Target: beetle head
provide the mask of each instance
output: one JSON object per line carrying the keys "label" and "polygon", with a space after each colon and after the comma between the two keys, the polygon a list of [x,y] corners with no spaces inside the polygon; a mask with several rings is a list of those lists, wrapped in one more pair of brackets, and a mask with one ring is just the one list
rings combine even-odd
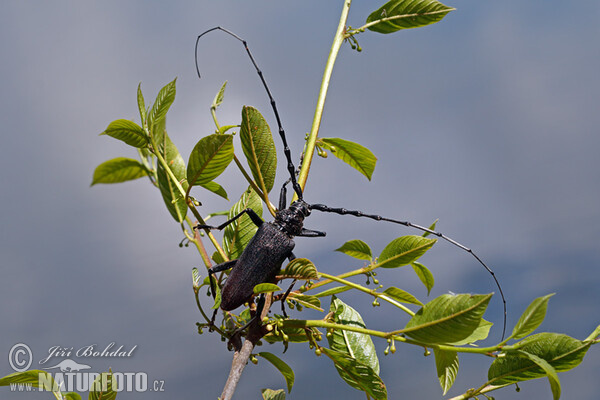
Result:
{"label": "beetle head", "polygon": [[311,211],[309,205],[304,201],[300,199],[292,203],[289,208],[278,211],[275,218],[275,223],[283,230],[292,236],[296,236],[301,233],[303,226],[303,222],[306,217],[310,215]]}

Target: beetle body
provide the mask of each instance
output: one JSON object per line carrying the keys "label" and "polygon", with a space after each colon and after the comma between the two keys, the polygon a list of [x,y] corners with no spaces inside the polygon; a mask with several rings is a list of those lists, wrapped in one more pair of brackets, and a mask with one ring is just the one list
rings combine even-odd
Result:
{"label": "beetle body", "polygon": [[279,271],[284,260],[290,256],[295,245],[291,237],[280,229],[275,223],[264,222],[250,241],[236,262],[222,290],[221,309],[228,311],[235,309],[249,300],[253,293],[253,288],[258,284],[266,282],[272,282]]}

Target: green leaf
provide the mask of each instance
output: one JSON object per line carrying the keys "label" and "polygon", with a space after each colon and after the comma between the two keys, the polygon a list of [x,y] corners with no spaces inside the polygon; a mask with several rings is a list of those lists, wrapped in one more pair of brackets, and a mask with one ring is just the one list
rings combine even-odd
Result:
{"label": "green leaf", "polygon": [[474,343],[477,341],[486,339],[493,324],[485,319],[481,319],[479,326],[472,332],[472,334],[465,338],[456,342],[450,343],[452,345],[457,346],[461,346]]}
{"label": "green leaf", "polygon": [[0,386],[7,386],[13,384],[22,384],[42,389],[48,391],[58,391],[60,388],[53,378],[51,374],[45,371],[39,370],[28,370],[21,372],[16,372],[0,378]]}
{"label": "green leaf", "polygon": [[383,293],[397,301],[405,303],[414,304],[418,305],[423,306],[423,305],[416,297],[409,293],[401,289],[394,287],[386,288]]}
{"label": "green leaf", "polygon": [[310,280],[315,280],[319,279],[318,271],[313,263],[309,260],[305,258],[295,258],[286,265],[285,269],[281,273],[281,275],[291,276],[297,279]]}
{"label": "green leaf", "polygon": [[[217,282],[216,276],[215,278],[213,275],[215,291],[214,297],[215,301],[212,307],[210,308],[213,310],[218,310],[220,306],[222,299],[221,289]],[[209,281],[205,283],[209,285],[210,288],[210,281]],[[208,278],[204,281],[207,281],[209,277],[206,277]]]}
{"label": "green leaf", "polygon": [[[343,330],[334,330],[332,334],[327,337],[331,349],[346,354],[372,369],[377,375],[379,372],[379,362],[374,345],[370,336],[362,333]],[[330,308],[330,312],[334,312],[333,319],[334,323],[356,327],[365,328],[364,322],[360,314],[354,309],[337,298],[333,296]],[[338,373],[345,379],[343,375],[344,372],[338,369]]]}
{"label": "green leaf", "polygon": [[[258,228],[252,221],[248,215],[245,214],[226,227],[223,236],[223,247],[229,258],[230,259],[237,259],[241,254],[249,242],[256,233]],[[233,218],[245,209],[250,208],[254,210],[259,216],[262,216],[262,203],[260,197],[250,187],[242,195],[240,199],[230,210],[228,215],[228,219]]]}
{"label": "green leaf", "polygon": [[119,183],[140,178],[149,175],[149,173],[144,165],[138,161],[130,158],[119,157],[104,162],[95,169],[91,186],[101,183],[106,184]]}
{"label": "green leaf", "polygon": [[483,315],[493,294],[481,295],[460,294],[456,295],[445,294],[434,299],[421,308],[410,320],[402,332],[418,341],[429,344],[449,344],[463,340],[471,335],[480,326]]}
{"label": "green leaf", "polygon": [[269,293],[279,291],[281,290],[281,288],[275,284],[269,283],[262,283],[255,286],[254,286],[253,290],[254,294]]}
{"label": "green leaf", "polygon": [[[173,174],[184,190],[188,190],[188,184],[185,180],[186,170],[184,161],[178,150],[169,137],[165,129],[166,120],[164,117],[159,123],[154,126],[155,137],[159,151],[162,155]],[[157,164],[157,182],[166,207],[173,218],[179,223],[183,221],[187,213],[187,204],[184,196],[179,190],[161,163]]]}
{"label": "green leaf", "polygon": [[421,281],[425,286],[427,290],[427,295],[429,295],[431,290],[434,285],[434,278],[432,273],[422,264],[415,261],[410,264]]}
{"label": "green leaf", "polygon": [[357,170],[370,181],[376,164],[377,158],[369,149],[359,144],[339,138],[319,138],[319,144],[320,146],[329,150],[333,155]]}
{"label": "green leaf", "polygon": [[556,370],[545,360],[539,357],[524,351],[519,351],[519,355],[520,353],[532,361],[537,365],[544,370],[548,378],[554,400],[559,400],[561,392],[561,387],[559,379]]}
{"label": "green leaf", "polygon": [[92,385],[89,392],[88,400],[115,400],[117,393],[117,389],[113,374],[110,372],[106,372],[100,374],[95,380]]}
{"label": "green leaf", "polygon": [[309,295],[304,295],[292,292],[288,296],[287,300],[291,299],[304,306],[315,310],[323,312],[324,311],[321,307],[321,303],[319,298],[315,296]]}
{"label": "green leaf", "polygon": [[82,399],[80,395],[78,393],[74,392],[66,392],[68,393],[63,393],[63,396],[64,400],[80,400]]}
{"label": "green leaf", "polygon": [[435,0],[391,0],[369,15],[366,22],[369,24],[374,23],[367,28],[375,32],[386,34],[392,33],[402,29],[416,28],[432,24],[440,21],[451,11],[456,9],[447,6]]}
{"label": "green leaf", "polygon": [[212,103],[211,108],[215,109],[219,107],[221,104],[224,98],[224,93],[226,88],[227,82],[228,81],[225,81],[216,95]]}
{"label": "green leaf", "polygon": [[320,348],[323,353],[332,360],[338,372],[342,371],[341,376],[349,385],[361,391],[363,391],[375,400],[387,400],[387,390],[384,383],[378,375],[373,369],[350,356],[348,354],[325,348]]}
{"label": "green leaf", "polygon": [[209,182],[208,182],[200,184],[200,186],[214,193],[227,200],[228,200],[227,193],[223,187],[217,183],[213,181]]}
{"label": "green leaf", "polygon": [[313,296],[317,297],[324,297],[344,292],[351,289],[350,287],[346,286],[338,286],[334,287],[318,293]]}
{"label": "green leaf", "polygon": [[598,325],[595,329],[584,341],[586,342],[593,341],[599,337],[600,335],[600,325]]}
{"label": "green leaf", "polygon": [[138,85],[137,92],[137,100],[138,108],[141,120],[143,126],[146,121],[147,116],[145,103],[143,95],[141,88],[141,81]]}
{"label": "green leaf", "polygon": [[204,184],[213,180],[222,173],[233,159],[234,154],[233,141],[233,136],[229,135],[214,134],[203,138],[196,144],[189,158],[187,170],[187,179],[189,184],[193,186]]}
{"label": "green leaf", "polygon": [[283,376],[286,382],[288,393],[290,393],[292,389],[294,382],[294,373],[292,369],[282,360],[273,354],[269,352],[259,352],[258,355],[262,357],[271,363]]}
{"label": "green leaf", "polygon": [[227,132],[228,130],[240,127],[240,125],[224,125],[220,127],[219,128],[218,132],[221,134],[223,134]]}
{"label": "green leaf", "polygon": [[197,289],[202,285],[200,284],[201,276],[197,268],[195,266],[192,270],[192,274],[193,288],[195,289]]}
{"label": "green leaf", "polygon": [[547,309],[547,305],[550,297],[555,294],[550,294],[545,296],[535,299],[527,308],[520,318],[513,330],[511,337],[513,339],[520,339],[528,335],[538,328],[543,321],[545,317]]}
{"label": "green leaf", "polygon": [[488,378],[490,384],[499,386],[547,376],[545,370],[529,358],[525,358],[519,351],[534,355],[546,361],[558,372],[568,371],[580,364],[592,342],[581,341],[563,334],[551,333],[539,333],[529,336],[511,347],[519,349],[515,351],[507,351],[505,355],[495,359],[488,371]]}
{"label": "green leaf", "polygon": [[166,85],[160,90],[152,107],[148,116],[148,125],[151,129],[155,125],[160,123],[161,121],[166,115],[169,109],[175,98],[176,90],[176,77],[174,80]]}
{"label": "green leaf", "polygon": [[[428,228],[429,230],[434,231],[435,231],[436,225],[439,220],[440,219],[436,219]],[[430,232],[427,232],[427,231],[422,234],[423,237],[426,237],[430,235]]]}
{"label": "green leaf", "polygon": [[459,367],[459,361],[457,353],[458,352],[452,351],[441,350],[434,348],[435,359],[438,378],[444,395],[446,394],[453,384],[457,375]]}
{"label": "green leaf", "polygon": [[285,392],[283,389],[275,390],[270,389],[266,388],[261,390],[261,395],[262,393],[263,400],[285,400]]}
{"label": "green leaf", "polygon": [[261,190],[266,193],[270,192],[274,185],[277,162],[276,149],[270,129],[266,121],[257,109],[245,105],[242,110],[242,121],[240,131],[240,137],[244,153],[255,181]]}
{"label": "green leaf", "polygon": [[144,130],[137,124],[131,121],[123,119],[119,119],[110,123],[101,135],[107,135],[122,141],[129,145],[139,148],[147,147],[148,139]]}
{"label": "green leaf", "polygon": [[378,258],[378,266],[385,268],[394,268],[409,264],[421,257],[426,251],[430,249],[437,240],[433,239],[424,238],[421,236],[410,235],[401,237],[395,239],[386,246]]}
{"label": "green leaf", "polygon": [[372,260],[372,252],[370,247],[364,242],[360,240],[350,240],[345,243],[335,251],[341,252],[354,258],[370,261]]}

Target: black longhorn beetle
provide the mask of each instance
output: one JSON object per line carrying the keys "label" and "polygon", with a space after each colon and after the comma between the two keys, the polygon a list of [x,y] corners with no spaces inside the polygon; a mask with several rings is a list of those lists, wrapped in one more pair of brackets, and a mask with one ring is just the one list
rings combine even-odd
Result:
{"label": "black longhorn beetle", "polygon": [[[258,229],[238,259],[229,261],[216,265],[208,270],[211,290],[215,297],[215,289],[212,275],[228,269],[232,270],[224,285],[221,294],[221,309],[228,311],[235,309],[251,299],[254,287],[259,284],[273,281],[278,273],[285,259],[293,260],[295,257],[292,251],[295,245],[293,238],[297,236],[306,237],[323,237],[327,233],[303,228],[304,219],[310,215],[312,210],[372,219],[378,221],[385,221],[417,229],[443,239],[469,253],[491,274],[500,293],[503,304],[504,317],[502,339],[505,335],[507,310],[505,298],[501,286],[493,271],[469,248],[437,231],[406,221],[397,220],[359,211],[330,207],[323,204],[308,204],[303,198],[302,187],[297,183],[295,169],[275,101],[259,68],[245,40],[234,33],[220,26],[209,29],[197,37],[195,49],[196,70],[200,79],[200,73],[198,63],[198,44],[201,37],[210,32],[217,30],[223,31],[241,42],[257,72],[270,100],[284,147],[284,152],[290,177],[283,185],[280,194],[278,210],[274,222],[265,222],[250,208],[245,209],[229,220],[218,226],[196,225],[194,229],[222,230],[246,213]],[[297,198],[287,209],[286,207],[286,186],[290,181]],[[294,281],[282,298],[282,309],[285,315],[284,302],[293,287]],[[256,315],[260,315],[262,306],[260,301]]]}

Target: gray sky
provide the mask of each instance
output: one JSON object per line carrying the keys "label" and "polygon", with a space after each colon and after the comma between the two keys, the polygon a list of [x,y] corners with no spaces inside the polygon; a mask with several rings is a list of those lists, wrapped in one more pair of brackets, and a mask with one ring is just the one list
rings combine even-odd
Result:
{"label": "gray sky", "polygon": [[[0,166],[2,233],[0,354],[7,354],[16,342],[30,345],[36,363],[54,346],[79,348],[90,344],[138,346],[130,359],[94,359],[89,362],[95,370],[146,371],[151,379],[165,380],[165,393],[126,393],[122,398],[217,398],[223,386],[232,358],[216,335],[197,336],[194,323],[200,320],[191,290],[191,268],[201,263],[192,249],[179,249],[180,231],[166,211],[160,197],[146,181],[89,188],[95,165],[117,156],[134,157],[136,152],[112,138],[97,136],[113,119],[137,119],[136,88],[140,81],[148,104],[160,88],[177,76],[177,97],[169,115],[167,129],[186,160],[195,142],[213,131],[208,106],[223,81],[229,80],[225,103],[219,111],[220,122],[237,124],[242,104],[256,105],[275,127],[267,98],[240,44],[223,35],[211,34],[200,45],[203,81],[196,78],[192,48],[198,33],[221,24],[247,39],[278,103],[295,161],[310,127],[323,67],[337,23],[342,2],[141,2],[8,1],[0,6],[2,89],[0,99],[4,143]],[[451,3],[457,9],[437,25],[384,36],[369,32],[359,36],[362,54],[343,46],[332,80],[321,131],[322,137],[340,137],[367,145],[379,158],[371,183],[333,158],[315,159],[305,194],[306,201],[366,211],[426,225],[439,218],[438,229],[476,250],[496,272],[508,297],[509,330],[532,299],[555,291],[542,331],[558,331],[583,339],[600,323],[599,312],[600,161],[599,156],[600,54],[598,50],[600,6],[597,2],[517,1]],[[397,226],[317,213],[306,222],[307,228],[328,231],[325,239],[297,239],[296,256],[311,258],[323,271],[339,273],[362,264],[332,251],[350,238],[366,240],[377,253],[396,236],[417,233]],[[433,358],[422,358],[422,349],[401,346],[393,357],[379,357],[390,397],[441,398]],[[431,298],[449,291],[484,293],[496,290],[490,277],[468,254],[441,242],[422,259],[437,278]],[[296,384],[289,399],[330,398],[364,399],[363,395],[343,383],[328,360],[316,357],[302,344],[282,356],[296,371]],[[600,353],[593,347],[580,367],[561,376],[564,398],[597,399]],[[239,388],[239,397],[258,398],[260,387],[284,388],[284,380],[265,362],[248,368]],[[465,356],[452,395],[484,382],[489,360]],[[385,306],[372,311],[369,297],[346,297],[376,329],[392,329]],[[382,284],[399,286],[424,299],[427,295],[409,269],[381,272]],[[524,383],[519,398],[547,399],[551,394],[546,380]],[[381,2],[355,1],[349,23],[357,27]],[[218,180],[235,200],[242,185],[239,175],[232,167]],[[205,214],[231,206],[212,194],[200,194]],[[501,303],[495,297],[486,317],[496,323],[493,340],[500,337]],[[517,398],[510,388],[494,393],[496,400]],[[21,399],[26,396],[3,389],[5,399]],[[0,363],[0,376],[13,372],[6,361]],[[281,167],[277,185],[287,179]],[[269,350],[281,356],[280,346]]]}

